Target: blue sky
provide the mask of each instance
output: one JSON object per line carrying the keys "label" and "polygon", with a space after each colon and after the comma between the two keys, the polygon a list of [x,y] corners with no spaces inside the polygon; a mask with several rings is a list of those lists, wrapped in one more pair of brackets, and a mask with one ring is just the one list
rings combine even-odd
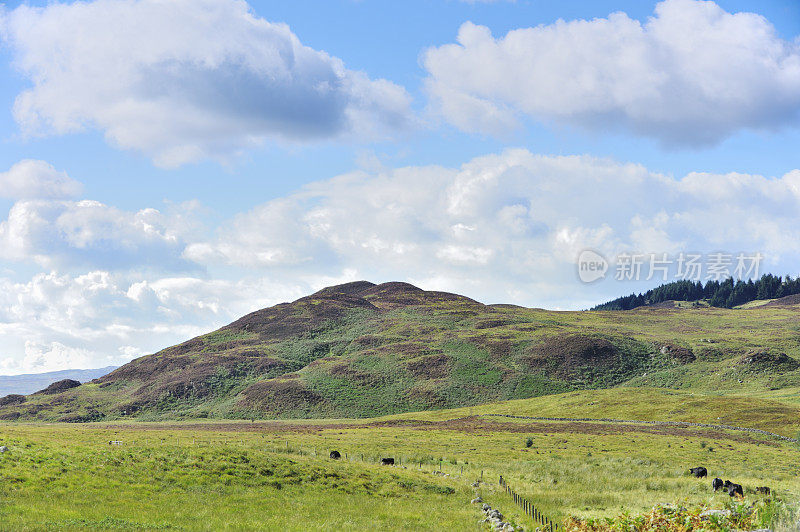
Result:
{"label": "blue sky", "polygon": [[573,310],[658,283],[652,280],[581,283],[575,272],[579,251],[592,248],[612,260],[621,253],[761,253],[764,270],[797,275],[800,192],[800,5],[791,1],[544,2],[538,1],[297,1],[289,2],[98,0],[84,3],[8,2],[0,15],[0,341],[0,374],[116,364],[226,323],[244,312],[303,295],[327,284],[359,278],[411,281],[425,288],[457,291],[484,300]]}

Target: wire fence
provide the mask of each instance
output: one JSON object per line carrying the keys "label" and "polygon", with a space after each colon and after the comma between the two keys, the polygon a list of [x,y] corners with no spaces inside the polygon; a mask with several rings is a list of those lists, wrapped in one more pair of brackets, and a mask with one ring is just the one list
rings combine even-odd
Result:
{"label": "wire fence", "polygon": [[550,532],[563,531],[564,529],[557,524],[551,519],[544,514],[531,502],[517,493],[510,487],[502,476],[500,476],[499,483],[502,488],[513,498],[513,500],[523,511],[527,515],[533,520],[535,524],[541,525],[545,530]]}

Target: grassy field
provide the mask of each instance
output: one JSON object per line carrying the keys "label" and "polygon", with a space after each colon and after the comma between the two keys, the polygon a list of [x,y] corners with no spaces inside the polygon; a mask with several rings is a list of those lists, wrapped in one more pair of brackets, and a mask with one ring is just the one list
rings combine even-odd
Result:
{"label": "grassy field", "polygon": [[[40,424],[0,423],[0,444],[10,447],[0,458],[0,530],[159,529],[212,530],[274,529],[289,530],[483,530],[477,506],[468,503],[476,492],[518,525],[533,525],[498,487],[499,476],[559,523],[569,516],[605,519],[626,511],[636,516],[664,503],[722,508],[730,497],[712,492],[709,479],[696,480],[687,474],[688,467],[703,465],[714,475],[744,484],[748,505],[765,499],[749,490],[765,484],[790,505],[800,501],[800,453],[796,445],[760,435],[711,429],[516,420],[489,417],[489,413],[591,417],[598,414],[629,419],[704,418],[709,407],[719,407],[727,423],[752,427],[764,415],[762,426],[788,435],[797,429],[797,410],[775,410],[776,402],[755,400],[719,402],[720,398],[651,390],[633,389],[612,391],[588,391],[453,410],[413,413],[370,419],[245,422]],[[381,457],[395,457],[396,467],[378,465]],[[343,453],[341,462],[328,459],[331,449]],[[122,440],[122,445],[108,445],[110,440]]]}
{"label": "grassy field", "polygon": [[[473,520],[473,511],[462,502],[470,497],[467,487],[430,474],[363,463],[334,462],[294,452],[272,452],[265,450],[272,442],[257,432],[188,427],[177,430],[138,427],[120,428],[54,426],[20,426],[2,429],[3,441],[12,449],[0,457],[0,477],[4,488],[0,500],[0,530],[147,529],[223,530],[227,529],[298,530],[384,529],[388,530],[439,529],[439,522],[460,526]],[[121,438],[123,445],[108,445],[108,439]],[[436,508],[434,520],[423,508]]]}

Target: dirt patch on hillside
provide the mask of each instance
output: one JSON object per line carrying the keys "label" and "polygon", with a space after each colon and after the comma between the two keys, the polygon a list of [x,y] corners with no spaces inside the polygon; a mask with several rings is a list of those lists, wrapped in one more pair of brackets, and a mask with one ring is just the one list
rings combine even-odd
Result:
{"label": "dirt patch on hillside", "polygon": [[487,329],[501,327],[509,325],[514,325],[512,324],[517,323],[512,320],[506,319],[487,319],[476,322],[474,326],[475,329]]}
{"label": "dirt patch on hillside", "polygon": [[383,310],[390,310],[407,306],[422,305],[434,305],[451,302],[459,302],[474,305],[482,305],[467,297],[452,293],[432,291],[426,291],[408,283],[400,282],[388,282],[365,289],[357,294]]}
{"label": "dirt patch on hillside", "polygon": [[520,359],[531,368],[545,371],[551,375],[566,380],[576,377],[584,367],[602,368],[614,365],[618,359],[618,348],[607,339],[591,336],[574,334],[562,336],[553,336],[545,339],[540,343],[529,348],[527,354]]}
{"label": "dirt patch on hillside", "polygon": [[337,294],[353,295],[357,295],[366,290],[377,286],[373,283],[368,281],[355,281],[351,282],[327,287],[313,294],[312,297],[326,297],[333,296]]}
{"label": "dirt patch on hillside", "polygon": [[438,379],[448,377],[451,366],[451,361],[450,357],[444,354],[426,356],[410,361],[407,365],[408,371],[417,378]]}
{"label": "dirt patch on hillside", "polygon": [[18,394],[11,394],[0,398],[0,406],[14,405],[24,403],[26,400],[26,396]]}
{"label": "dirt patch on hillside", "polygon": [[272,412],[282,412],[317,405],[323,402],[323,398],[307,388],[298,377],[290,378],[274,379],[255,383],[247,388],[242,393],[243,398],[238,403],[240,407],[261,409]]}
{"label": "dirt patch on hillside", "polygon": [[678,307],[677,301],[672,300],[665,301],[646,305],[648,309],[674,309]]}
{"label": "dirt patch on hillside", "polygon": [[770,301],[756,308],[760,308],[772,306],[779,306],[779,307],[800,305],[800,294],[792,295]]}
{"label": "dirt patch on hillside", "polygon": [[378,311],[376,307],[362,297],[341,293],[322,296],[314,295],[302,298],[292,303],[285,303],[251,313],[235,321],[221,330],[241,331],[258,334],[265,341],[275,341],[293,338],[314,332],[321,329],[330,323],[341,319],[350,311],[356,309],[364,309]]}
{"label": "dirt patch on hillside", "polygon": [[199,358],[187,356],[181,357],[158,357],[137,365],[140,371],[132,374],[145,383],[132,393],[139,401],[154,402],[166,396],[177,398],[185,398],[189,397],[200,398],[211,396],[223,388],[226,380],[242,378],[248,374],[264,374],[270,372],[280,372],[288,369],[286,362],[265,356],[217,356]]}
{"label": "dirt patch on hillside", "polygon": [[335,377],[343,378],[358,384],[360,386],[379,386],[383,383],[384,379],[382,375],[365,371],[357,367],[352,360],[345,360],[329,366],[328,370],[329,374]]}
{"label": "dirt patch on hillside", "polygon": [[427,343],[411,341],[386,344],[381,346],[374,351],[379,355],[394,356],[404,359],[410,359],[422,356],[439,354],[441,351],[432,347]]}
{"label": "dirt patch on hillside", "polygon": [[423,404],[427,408],[444,407],[447,401],[445,397],[442,396],[434,390],[420,386],[415,386],[408,391],[406,395],[411,400]]}
{"label": "dirt patch on hillside", "polygon": [[688,348],[672,343],[662,344],[660,348],[661,354],[667,356],[675,362],[679,364],[688,364],[696,360],[695,354]]}

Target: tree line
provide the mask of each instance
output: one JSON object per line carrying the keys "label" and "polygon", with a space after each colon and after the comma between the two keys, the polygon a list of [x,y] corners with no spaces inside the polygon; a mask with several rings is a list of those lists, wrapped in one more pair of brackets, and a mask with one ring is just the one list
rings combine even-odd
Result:
{"label": "tree line", "polygon": [[706,300],[712,307],[731,308],[756,300],[779,298],[800,293],[800,277],[793,279],[789,276],[783,277],[766,274],[756,280],[735,280],[731,277],[721,281],[710,280],[704,284],[700,281],[681,280],[661,285],[644,293],[635,293],[595,306],[590,310],[626,310],[667,301],[691,301]]}

